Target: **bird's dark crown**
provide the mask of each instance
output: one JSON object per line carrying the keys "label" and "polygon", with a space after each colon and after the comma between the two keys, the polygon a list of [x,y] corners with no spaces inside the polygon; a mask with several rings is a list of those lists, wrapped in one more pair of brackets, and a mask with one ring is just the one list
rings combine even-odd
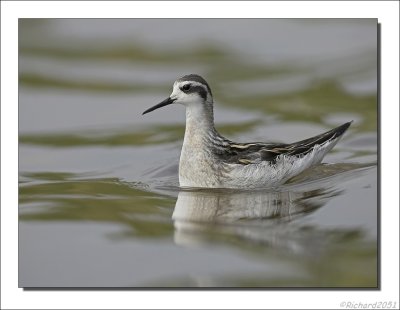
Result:
{"label": "bird's dark crown", "polygon": [[210,88],[208,84],[204,78],[199,75],[195,74],[190,74],[182,77],[177,80],[179,82],[184,82],[186,81],[191,82],[191,81],[200,83],[206,86],[209,93],[212,97],[212,93]]}

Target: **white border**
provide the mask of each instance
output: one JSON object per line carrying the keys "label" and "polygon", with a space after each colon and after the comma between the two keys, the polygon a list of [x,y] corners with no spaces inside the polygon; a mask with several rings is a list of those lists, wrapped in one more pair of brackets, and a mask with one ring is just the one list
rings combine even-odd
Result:
{"label": "white border", "polygon": [[[94,308],[98,309],[129,308],[233,308],[309,308],[339,308],[340,302],[345,300],[357,302],[373,303],[377,301],[396,301],[399,307],[399,182],[399,71],[399,5],[397,1],[339,1],[317,2],[313,1],[275,2],[231,2],[225,1],[211,2],[131,2],[126,1],[118,2],[109,1],[92,2],[64,1],[60,2],[34,1],[7,2],[1,1],[1,188],[1,308],[12,309],[81,309]],[[381,99],[382,111],[382,212],[381,235],[382,257],[381,266],[382,278],[381,291],[215,291],[209,292],[199,291],[154,291],[24,291],[18,288],[17,279],[17,223],[18,183],[17,170],[17,95],[18,87],[17,18],[44,18],[46,17],[85,18],[124,17],[128,18],[165,17],[208,17],[313,18],[377,18],[382,25],[382,63],[382,94]]]}

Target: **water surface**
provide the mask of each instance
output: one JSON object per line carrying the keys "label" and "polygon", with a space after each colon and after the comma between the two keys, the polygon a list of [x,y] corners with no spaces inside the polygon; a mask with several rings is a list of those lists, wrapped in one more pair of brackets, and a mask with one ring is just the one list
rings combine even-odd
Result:
{"label": "water surface", "polygon": [[[376,20],[195,20],[73,19],[35,20],[21,19],[19,25],[19,224],[19,286],[25,287],[377,287],[377,117]],[[351,120],[355,120],[347,133],[321,165],[297,177],[279,188],[235,191],[227,190],[179,189],[178,164],[184,129],[184,109],[179,106],[171,106],[144,116],[142,112],[167,97],[176,78],[189,73],[198,73],[207,79],[214,93],[216,128],[224,135],[239,142],[254,141],[292,142],[317,134]]]}

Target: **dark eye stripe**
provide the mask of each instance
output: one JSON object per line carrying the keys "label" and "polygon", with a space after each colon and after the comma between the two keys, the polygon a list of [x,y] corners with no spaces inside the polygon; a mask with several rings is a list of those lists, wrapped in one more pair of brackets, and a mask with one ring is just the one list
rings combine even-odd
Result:
{"label": "dark eye stripe", "polygon": [[207,82],[200,76],[196,74],[189,74],[184,76],[177,80],[180,82],[185,81],[191,81],[200,83],[206,87],[211,96],[212,96],[212,93],[210,88]]}
{"label": "dark eye stripe", "polygon": [[186,93],[198,93],[200,96],[201,97],[205,100],[207,99],[207,92],[205,88],[201,86],[192,86],[189,91],[186,91]]}
{"label": "dark eye stripe", "polygon": [[191,84],[186,84],[182,86],[181,89],[183,91],[187,91],[191,88]]}

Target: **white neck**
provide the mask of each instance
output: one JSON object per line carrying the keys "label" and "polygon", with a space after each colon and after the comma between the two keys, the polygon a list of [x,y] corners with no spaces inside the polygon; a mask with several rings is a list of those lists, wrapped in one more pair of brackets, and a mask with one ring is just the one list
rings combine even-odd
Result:
{"label": "white neck", "polygon": [[196,184],[203,184],[200,182],[208,182],[207,184],[215,187],[219,185],[218,176],[213,171],[213,159],[210,153],[210,145],[215,139],[215,137],[219,136],[214,127],[213,115],[212,110],[212,105],[194,105],[186,107],[186,126],[184,139],[180,158],[179,169],[179,180],[181,186],[196,186]]}
{"label": "white neck", "polygon": [[205,102],[204,104],[200,104],[192,105],[186,107],[186,118],[185,141],[183,142],[188,142],[192,140],[196,140],[200,139],[203,140],[208,138],[212,135],[217,134],[214,126],[213,105]]}

